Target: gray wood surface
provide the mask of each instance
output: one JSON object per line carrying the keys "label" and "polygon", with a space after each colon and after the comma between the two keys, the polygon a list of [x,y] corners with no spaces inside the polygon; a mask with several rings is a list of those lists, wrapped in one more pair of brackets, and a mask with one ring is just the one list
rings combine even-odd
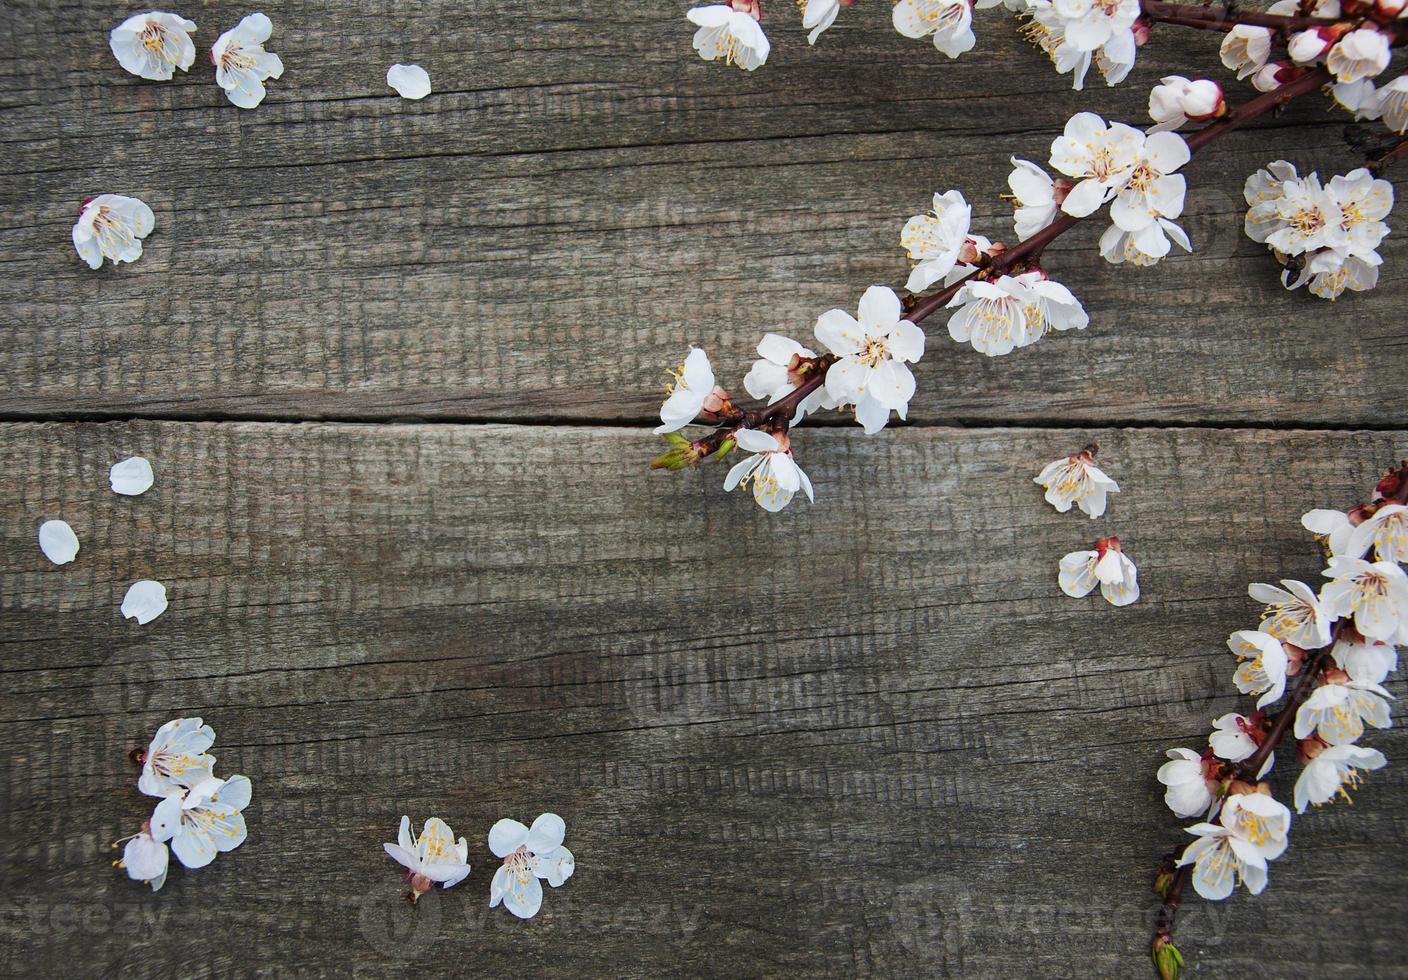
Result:
{"label": "gray wood surface", "polygon": [[[738,384],[763,330],[807,338],[817,313],[906,275],[897,230],[937,189],[962,188],[991,237],[1011,237],[1005,158],[1041,159],[1069,113],[1085,108],[1138,123],[1156,78],[1215,58],[1217,36],[1160,31],[1124,87],[1069,93],[1001,15],[978,15],[979,49],[956,63],[891,31],[885,3],[860,4],[810,50],[788,4],[769,6],[772,62],[753,76],[702,64],[690,51],[684,3],[276,3],[266,6],[287,71],[253,113],[229,107],[204,64],[166,85],[138,81],[114,65],[104,35],[128,11],[65,0],[0,5],[0,808],[0,974],[19,976],[257,977],[819,975],[1136,977],[1146,975],[1154,864],[1182,835],[1152,776],[1166,746],[1200,744],[1212,717],[1236,707],[1224,634],[1255,622],[1246,582],[1319,570],[1300,512],[1359,500],[1381,467],[1408,454],[1403,254],[1389,237],[1381,289],[1326,305],[1280,290],[1269,257],[1241,234],[1241,180],[1278,156],[1327,174],[1357,165],[1340,138],[1345,119],[1310,103],[1212,146],[1191,167],[1187,226],[1200,250],[1143,273],[1105,266],[1087,228],[1050,249],[1050,267],[1092,310],[1092,327],[993,362],[951,343],[935,321],[908,427],[871,440],[849,427],[800,430],[796,445],[820,498],[772,518],[721,490],[722,468],[672,475],[647,472],[663,370],[692,342],[709,347],[724,383]],[[1401,950],[1408,913],[1407,777],[1397,764],[1373,776],[1356,801],[1299,819],[1265,896],[1186,908],[1180,939],[1193,977],[1408,976]],[[254,779],[248,844],[152,895],[111,869],[109,846],[149,814],[126,754],[168,718],[191,713],[215,725],[220,770]],[[489,824],[550,809],[564,815],[579,871],[528,924],[487,908]],[[408,910],[396,866],[379,851],[402,815],[443,817],[472,842],[469,880]],[[79,201],[96,192],[134,193],[154,206],[158,225],[137,265],[89,273],[68,242]],[[1030,479],[1042,464],[1095,438],[1123,493],[1100,522],[1051,511]],[[1124,611],[1058,593],[1056,560],[1116,532],[1139,564],[1145,599]],[[145,628],[120,619],[126,585],[145,576],[167,583],[172,608]],[[154,461],[157,486],[137,500],[107,490],[107,466],[135,452]],[[39,522],[64,517],[83,542],[76,564],[53,568],[35,546]],[[424,64],[437,92],[410,104],[383,86],[391,62]],[[210,1],[192,10],[201,52],[248,9]],[[1392,758],[1405,754],[1398,727],[1372,740]]]}
{"label": "gray wood surface", "polygon": [[[0,571],[5,649],[0,714],[8,757],[2,948],[16,972],[57,972],[81,953],[82,974],[389,976],[461,974],[668,975],[1144,976],[1150,869],[1181,834],[1152,776],[1165,746],[1196,743],[1214,716],[1235,707],[1225,633],[1256,621],[1247,581],[1319,570],[1315,545],[1294,527],[1303,508],[1351,499],[1405,443],[1396,434],[1178,430],[908,429],[881,440],[831,428],[798,435],[821,498],[774,519],[719,489],[719,466],[673,478],[644,471],[651,447],[636,429],[142,423],[9,425],[0,430]],[[1301,819],[1263,897],[1188,908],[1185,947],[1200,976],[1378,975],[1401,975],[1402,924],[1408,908],[1402,809],[1408,783],[1400,764],[1373,776],[1352,808],[1332,807]],[[217,727],[220,767],[254,779],[249,843],[200,872],[176,871],[157,897],[108,869],[107,842],[132,831],[148,810],[124,753],[176,713],[200,714]],[[551,808],[565,817],[579,870],[529,925],[487,908],[489,824]],[[402,814],[443,816],[472,840],[470,879],[405,909],[396,868],[379,850]],[[1044,460],[1094,437],[1124,488],[1102,521],[1052,512],[1029,478]],[[1061,596],[1054,581],[1058,557],[1114,531],[1140,566],[1145,599],[1127,610]],[[116,612],[128,580],[148,574],[167,582],[171,610],[143,629]],[[142,499],[117,498],[104,485],[108,462],[140,449],[156,462],[158,484]],[[73,567],[49,567],[32,542],[37,523],[61,514],[84,542]],[[1398,730],[1372,739],[1391,756],[1403,754]]]}
{"label": "gray wood surface", "polygon": [[[1152,82],[1191,64],[1215,64],[1217,34],[1160,30],[1126,85],[1072,92],[996,11],[979,15],[980,49],[956,62],[896,34],[883,3],[858,5],[812,50],[783,2],[772,6],[773,61],[753,75],[705,64],[691,53],[684,4],[597,0],[560,7],[514,3],[274,3],[266,6],[287,71],[256,112],[234,111],[203,69],[159,85],[121,73],[104,44],[109,10],[66,0],[6,5],[0,100],[7,122],[0,185],[0,323],[7,336],[0,374],[6,413],[21,417],[176,417],[643,421],[655,411],[661,368],[692,342],[709,348],[727,381],[738,385],[758,336],[772,328],[807,337],[821,310],[854,304],[867,284],[905,280],[898,229],[939,190],[962,188],[989,237],[1011,239],[1010,206],[1000,199],[1012,153],[1042,161],[1068,115],[1083,108],[1142,123]],[[1214,147],[1189,167],[1188,229],[1199,249],[1152,272],[1110,268],[1094,252],[1098,228],[1084,229],[1050,252],[1053,273],[1069,282],[1093,312],[1090,331],[990,362],[950,343],[939,324],[913,413],[923,423],[1021,423],[1035,419],[1404,425],[1408,347],[1399,328],[1397,237],[1385,243],[1384,288],[1325,307],[1280,290],[1270,258],[1240,232],[1244,177],[1277,156],[1332,173],[1357,165],[1339,136],[1345,121],[1316,100]],[[73,256],[68,229],[83,197],[102,191],[136,193],[156,209],[157,229],[140,264],[93,274]],[[401,101],[383,83],[392,61],[422,62],[438,91],[420,103]],[[211,2],[196,17],[205,45],[245,9]]]}

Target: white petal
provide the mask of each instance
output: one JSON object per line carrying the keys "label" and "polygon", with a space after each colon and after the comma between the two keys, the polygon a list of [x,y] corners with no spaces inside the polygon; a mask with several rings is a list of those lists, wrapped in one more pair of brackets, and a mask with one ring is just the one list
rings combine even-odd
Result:
{"label": "white petal", "polygon": [[494,824],[488,834],[488,845],[492,853],[501,858],[505,857],[526,842],[530,830],[520,822],[510,819],[501,819]]}
{"label": "white petal", "polygon": [[110,468],[110,484],[113,491],[121,495],[134,496],[140,495],[147,491],[154,483],[154,476],[152,468],[148,460],[137,455],[117,463]]}
{"label": "white petal", "polygon": [[565,837],[565,821],[559,816],[553,813],[544,813],[535,820],[530,829],[525,843],[529,850],[535,854],[544,854],[561,846]]}
{"label": "white petal", "polygon": [[39,545],[45,556],[55,565],[62,565],[73,561],[80,548],[79,542],[70,525],[61,520],[49,520],[40,526],[38,534]]}
{"label": "white petal", "polygon": [[429,76],[425,69],[418,65],[393,64],[387,71],[387,84],[391,87],[402,97],[409,100],[417,100],[422,99],[431,93],[431,84]]}
{"label": "white petal", "polygon": [[770,433],[744,428],[734,431],[733,437],[739,447],[744,450],[751,453],[765,453],[778,451],[781,447],[776,437]]}
{"label": "white petal", "polygon": [[121,612],[124,618],[136,620],[139,625],[144,625],[161,615],[167,608],[166,588],[160,583],[150,580],[142,580],[133,584],[128,590],[121,606]]}

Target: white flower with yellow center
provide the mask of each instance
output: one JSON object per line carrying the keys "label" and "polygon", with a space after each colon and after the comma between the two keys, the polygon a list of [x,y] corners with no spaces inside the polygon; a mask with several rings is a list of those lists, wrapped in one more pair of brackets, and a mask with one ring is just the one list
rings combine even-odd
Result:
{"label": "white flower with yellow center", "polygon": [[1253,894],[1259,894],[1267,884],[1267,861],[1284,853],[1290,819],[1289,811],[1269,796],[1253,793],[1228,797],[1219,814],[1219,823],[1200,823],[1186,829],[1198,838],[1184,850],[1177,863],[1179,867],[1193,865],[1192,883],[1199,896],[1209,900],[1222,900],[1230,895],[1239,881]]}
{"label": "white flower with yellow center", "polygon": [[729,492],[741,486],[746,489],[751,485],[755,501],[768,512],[776,512],[786,507],[798,490],[804,491],[810,501],[814,501],[812,484],[807,476],[796,463],[793,457],[788,436],[784,433],[772,434],[749,429],[738,429],[732,436],[740,449],[753,454],[732,467],[726,477],[723,488]]}
{"label": "white flower with yellow center", "polygon": [[1059,561],[1058,584],[1066,595],[1077,598],[1085,597],[1098,585],[1104,598],[1114,606],[1125,606],[1137,600],[1140,594],[1136,566],[1122,551],[1118,536],[1096,541],[1094,550],[1069,553]]}
{"label": "white flower with yellow center", "polygon": [[1280,223],[1264,240],[1268,246],[1287,255],[1295,255],[1323,248],[1333,248],[1346,244],[1346,237],[1342,229],[1343,215],[1336,199],[1320,182],[1317,175],[1313,173],[1302,180],[1289,180],[1282,183],[1280,197],[1275,202],[1273,210]]}
{"label": "white flower with yellow center", "polygon": [[692,348],[684,361],[672,374],[675,383],[667,387],[668,395],[660,410],[661,425],[653,430],[658,435],[676,431],[693,422],[715,393],[715,376],[706,352],[699,348]]}
{"label": "white flower with yellow center", "polygon": [[1122,189],[1140,161],[1146,135],[1136,129],[1118,122],[1108,124],[1096,113],[1082,112],[1074,115],[1067,122],[1062,135],[1053,141],[1049,165],[1078,182],[1061,203],[1062,210],[1075,217],[1086,217]]}
{"label": "white flower with yellow center", "polygon": [[1287,678],[1288,658],[1280,642],[1271,634],[1257,630],[1239,630],[1229,636],[1227,646],[1238,658],[1239,664],[1234,674],[1234,683],[1242,694],[1261,694],[1256,706],[1260,708],[1279,699],[1284,693]]}
{"label": "white flower with yellow center", "polygon": [[1391,721],[1391,711],[1387,700],[1389,693],[1378,684],[1359,682],[1346,678],[1341,681],[1326,683],[1316,688],[1299,708],[1295,720],[1294,732],[1297,739],[1305,739],[1313,733],[1330,745],[1354,744],[1363,734],[1366,724],[1378,728],[1387,728]]}
{"label": "white flower with yellow center", "polygon": [[1272,33],[1268,28],[1246,25],[1236,25],[1224,38],[1220,46],[1220,58],[1225,67],[1236,73],[1239,80],[1244,80],[1259,71],[1268,61],[1272,45]]}
{"label": "white flower with yellow center", "polygon": [[[973,6],[970,0],[899,0],[892,9],[892,21],[895,29],[905,37],[917,39],[931,36],[936,49],[954,59],[974,46],[975,38],[971,28]],[[996,1],[979,6],[994,6]]]}
{"label": "white flower with yellow center", "polygon": [[925,336],[922,330],[909,320],[903,319],[900,299],[891,288],[876,285],[867,289],[860,300],[857,318],[839,308],[822,313],[815,324],[815,335],[838,359],[828,370],[825,384],[829,395],[838,404],[856,404],[858,418],[870,433],[883,425],[892,409],[902,419],[906,417],[908,404],[915,391],[915,379],[907,364],[917,362],[924,353]]}
{"label": "white flower with yellow center", "polygon": [[957,309],[947,322],[950,337],[959,343],[970,343],[978,352],[991,356],[1000,356],[1034,343],[1053,330],[1084,329],[1088,324],[1088,316],[1078,300],[1061,284],[1046,278],[1042,272],[1034,271],[1015,276],[1004,275],[993,281],[977,279],[966,282],[946,306]]}
{"label": "white flower with yellow center", "polygon": [[266,51],[263,46],[272,34],[272,23],[264,13],[254,13],[243,18],[237,26],[221,35],[211,49],[211,56],[216,68],[216,80],[231,102],[241,108],[254,108],[262,102],[266,94],[264,82],[269,78],[279,79],[285,69],[278,55]]}
{"label": "white flower with yellow center", "polygon": [[755,18],[749,13],[738,11],[726,3],[692,8],[687,14],[688,19],[698,27],[693,39],[693,47],[706,62],[719,60],[751,72],[765,63],[770,50],[770,43]]}
{"label": "white flower with yellow center", "polygon": [[1164,217],[1157,217],[1151,223],[1136,231],[1127,231],[1112,223],[1102,234],[1098,246],[1101,256],[1114,265],[1126,263],[1139,267],[1149,267],[1157,264],[1170,254],[1172,243],[1176,243],[1186,252],[1192,252],[1191,243],[1186,233],[1178,224]]}
{"label": "white flower with yellow center", "polygon": [[557,814],[546,813],[539,816],[529,828],[516,820],[502,819],[493,825],[487,838],[491,851],[504,862],[493,877],[490,887],[490,908],[496,907],[501,901],[511,913],[522,919],[532,918],[540,909],[543,895],[540,879],[546,879],[553,888],[559,887],[575,873],[575,859],[571,851],[562,845],[565,837],[565,822]]}
{"label": "white flower with yellow center", "polygon": [[1116,85],[1127,76],[1135,61],[1136,47],[1132,30],[1115,31],[1105,44],[1093,50],[1085,49],[1066,38],[1068,21],[1061,16],[1051,0],[1031,0],[1020,11],[1033,18],[1021,28],[1021,34],[1030,42],[1046,53],[1060,74],[1072,74],[1073,90],[1081,90],[1092,63],[1097,68],[1108,86]]}
{"label": "white flower with yellow center", "polygon": [[1045,500],[1062,513],[1068,512],[1074,504],[1091,518],[1101,517],[1106,510],[1107,494],[1120,492],[1118,484],[1093,463],[1093,447],[1088,447],[1079,453],[1051,462],[1034,478],[1034,482],[1046,489]]}
{"label": "white flower with yellow center", "polygon": [[[1371,563],[1359,558],[1334,556],[1322,574],[1333,580],[1323,586],[1320,593],[1320,601],[1327,612],[1339,618],[1353,616],[1356,628],[1366,639],[1408,643],[1408,577],[1396,563],[1381,561]],[[1405,636],[1399,637],[1400,629],[1404,629]]]}
{"label": "white flower with yellow center", "polygon": [[1280,641],[1293,644],[1304,649],[1317,649],[1329,643],[1334,618],[1324,611],[1315,592],[1307,584],[1294,580],[1282,580],[1282,588],[1263,583],[1252,583],[1248,590],[1249,596],[1264,605],[1260,630],[1273,636]]}
{"label": "white flower with yellow center", "polygon": [[1355,789],[1362,781],[1359,770],[1373,771],[1387,764],[1385,756],[1377,750],[1351,745],[1339,745],[1326,748],[1306,764],[1295,785],[1294,800],[1297,812],[1304,813],[1308,805],[1320,806],[1333,801],[1336,796],[1351,801],[1347,789]]}
{"label": "white flower with yellow center", "polygon": [[205,751],[213,745],[216,732],[199,717],[175,719],[164,724],[158,729],[144,753],[141,774],[138,783],[139,791],[146,795],[163,798],[174,792],[179,793],[210,778],[216,759]]}
{"label": "white flower with yellow center", "polygon": [[175,14],[154,11],[132,16],[111,31],[109,41],[111,50],[122,67],[131,74],[150,80],[170,80],[175,68],[187,72],[195,60],[195,46],[189,35],[196,30],[196,24]]}
{"label": "white flower with yellow center", "polygon": [[1381,507],[1371,516],[1354,529],[1347,547],[1349,554],[1365,554],[1371,547],[1378,561],[1400,563],[1408,562],[1408,507],[1400,504],[1388,504]]}
{"label": "white flower with yellow center", "polygon": [[150,207],[138,199],[115,194],[103,194],[86,201],[72,231],[72,240],[78,255],[93,269],[99,269],[105,257],[115,264],[134,261],[142,255],[142,240],[154,229],[154,215]]}
{"label": "white flower with yellow center", "polygon": [[1314,509],[1302,515],[1301,524],[1315,535],[1329,551],[1332,556],[1348,554],[1348,548],[1355,529],[1346,513],[1330,509]]}
{"label": "white flower with yellow center", "polygon": [[1175,172],[1189,161],[1191,154],[1185,140],[1174,132],[1158,132],[1147,137],[1140,149],[1138,162],[1118,191],[1110,208],[1110,219],[1123,230],[1134,232],[1155,225],[1158,217],[1178,218],[1185,206],[1186,178]]}
{"label": "white flower with yellow center", "polygon": [[934,194],[932,211],[911,217],[901,231],[901,245],[906,249],[909,259],[916,263],[906,284],[906,289],[911,292],[921,292],[948,276],[958,262],[960,253],[968,237],[971,215],[971,209],[958,190],[950,190],[942,194]]}
{"label": "white flower with yellow center", "polygon": [[809,30],[808,43],[813,46],[821,34],[833,25],[838,15],[841,4],[839,0],[797,0],[801,11],[803,28]]}
{"label": "white flower with yellow center", "polygon": [[411,885],[411,900],[416,901],[422,895],[431,890],[433,883],[440,883],[443,888],[449,888],[463,880],[470,872],[467,840],[462,837],[456,840],[450,827],[437,816],[426,821],[419,835],[412,838],[409,816],[402,815],[397,843],[383,843],[384,851],[406,869]]}
{"label": "white flower with yellow center", "polygon": [[1338,204],[1341,216],[1341,228],[1345,240],[1342,247],[1348,254],[1364,259],[1375,266],[1381,262],[1375,250],[1390,230],[1382,220],[1393,207],[1394,193],[1392,183],[1376,178],[1365,168],[1359,168],[1344,175],[1332,177],[1326,189]]}
{"label": "white flower with yellow center", "polygon": [[235,775],[226,780],[209,778],[194,786],[182,795],[172,794],[157,805],[150,820],[153,839],[159,842],[171,841],[171,848],[184,866],[193,869],[207,866],[219,854],[237,848],[247,838],[247,828],[242,812],[251,800],[251,785],[247,776]]}
{"label": "white flower with yellow center", "polygon": [[1288,833],[1291,820],[1291,811],[1268,794],[1257,792],[1230,795],[1226,800],[1219,816],[1220,822],[1236,836],[1250,842],[1268,860],[1276,859],[1283,854],[1288,844]]}
{"label": "white flower with yellow center", "polygon": [[1340,83],[1351,83],[1361,79],[1375,77],[1387,69],[1391,56],[1388,37],[1371,26],[1352,31],[1340,38],[1328,52],[1324,64]]}

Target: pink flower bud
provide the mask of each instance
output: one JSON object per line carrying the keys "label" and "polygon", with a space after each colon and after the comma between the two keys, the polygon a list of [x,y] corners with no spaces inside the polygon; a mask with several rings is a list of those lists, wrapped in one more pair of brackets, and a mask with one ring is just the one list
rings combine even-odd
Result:
{"label": "pink flower bud", "polygon": [[1149,39],[1150,35],[1150,25],[1148,21],[1141,17],[1134,22],[1131,26],[1131,31],[1137,48],[1145,45]]}
{"label": "pink flower bud", "polygon": [[755,21],[761,21],[762,17],[762,9],[760,0],[731,0],[731,6],[734,11],[747,14],[752,17]]}
{"label": "pink flower bud", "polygon": [[1265,65],[1252,76],[1252,84],[1259,91],[1266,93],[1272,92],[1301,74],[1302,70],[1287,62],[1272,62]]}

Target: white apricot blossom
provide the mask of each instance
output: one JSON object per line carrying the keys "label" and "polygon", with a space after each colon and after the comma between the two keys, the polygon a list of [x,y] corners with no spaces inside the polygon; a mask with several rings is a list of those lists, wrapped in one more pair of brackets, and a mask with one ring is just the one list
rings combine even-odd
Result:
{"label": "white apricot blossom", "polygon": [[1112,223],[1102,234],[1098,244],[1099,253],[1107,262],[1117,265],[1127,262],[1138,267],[1150,267],[1163,260],[1171,251],[1171,243],[1175,243],[1186,252],[1192,252],[1191,242],[1182,227],[1167,218],[1160,216],[1148,225],[1136,231],[1127,231]]}
{"label": "white apricot blossom", "polygon": [[169,850],[167,844],[155,840],[151,833],[149,820],[141,832],[128,839],[125,845],[122,859],[116,865],[125,870],[129,878],[149,885],[152,891],[160,891],[166,880],[169,862]]}
{"label": "white apricot blossom", "polygon": [[1288,832],[1292,817],[1289,809],[1265,792],[1232,794],[1227,798],[1219,815],[1220,822],[1235,835],[1252,843],[1268,861],[1283,855],[1288,843]]}
{"label": "white apricot blossom", "polygon": [[1366,724],[1381,729],[1390,726],[1391,712],[1387,699],[1390,694],[1378,684],[1355,681],[1345,677],[1318,686],[1300,706],[1296,713],[1294,731],[1296,739],[1305,739],[1313,733],[1329,745],[1353,744],[1363,735]]}
{"label": "white apricot blossom", "polygon": [[[892,10],[892,22],[898,32],[908,38],[917,39],[931,37],[935,48],[952,59],[973,48],[975,40],[971,27],[974,4],[968,0],[898,0]],[[998,0],[980,0],[979,7],[993,6]]]}
{"label": "white apricot blossom", "polygon": [[675,382],[667,387],[668,395],[660,410],[661,425],[653,430],[658,435],[676,431],[691,423],[707,407],[715,411],[722,405],[721,390],[715,387],[715,376],[706,353],[702,348],[692,348],[679,367],[670,373]]}
{"label": "white apricot blossom", "polygon": [[1315,592],[1305,583],[1293,580],[1281,580],[1282,589],[1266,583],[1252,583],[1248,589],[1249,596],[1264,605],[1260,629],[1280,640],[1308,650],[1321,648],[1330,642],[1333,618],[1325,613]]}
{"label": "white apricot blossom", "polygon": [[1355,631],[1345,631],[1336,642],[1331,652],[1334,663],[1354,681],[1369,684],[1382,684],[1390,673],[1397,670],[1398,662],[1397,650],[1393,645],[1377,640],[1367,640]]}
{"label": "white apricot blossom", "polygon": [[218,854],[238,848],[247,837],[247,826],[242,812],[250,802],[252,790],[249,778],[236,774],[227,780],[212,777],[205,779],[182,794],[172,794],[157,804],[150,821],[153,839],[160,842],[170,841],[177,858],[186,868],[195,869],[209,865]]}
{"label": "white apricot blossom", "polygon": [[[809,373],[816,370],[816,353],[792,339],[768,332],[756,346],[760,358],[754,362],[744,380],[744,387],[753,398],[767,399],[770,405],[785,397],[806,381]],[[808,414],[818,409],[838,407],[822,384],[809,393],[800,403],[790,422],[794,426]]]}
{"label": "white apricot blossom", "polygon": [[1350,555],[1363,555],[1372,548],[1377,561],[1403,563],[1408,560],[1408,506],[1397,504],[1386,504],[1378,509],[1353,530],[1347,548]]}
{"label": "white apricot blossom", "polygon": [[1252,734],[1253,728],[1251,720],[1242,715],[1232,712],[1223,715],[1213,721],[1214,729],[1208,740],[1213,753],[1219,758],[1235,763],[1240,762],[1255,754],[1260,744]]}
{"label": "white apricot blossom", "polygon": [[428,72],[420,65],[393,64],[387,71],[387,84],[403,98],[410,100],[420,100],[431,94],[432,89]]}
{"label": "white apricot blossom", "polygon": [[1325,57],[1325,65],[1340,83],[1349,83],[1381,74],[1389,65],[1391,53],[1388,37],[1373,27],[1364,27],[1350,32],[1339,39],[1329,50]]}
{"label": "white apricot blossom", "polygon": [[72,562],[81,548],[78,539],[70,524],[62,520],[53,519],[42,523],[37,534],[40,548],[45,557],[54,564],[61,565]]}
{"label": "white apricot blossom", "polygon": [[808,44],[814,45],[822,33],[831,27],[837,18],[841,5],[841,0],[798,0],[802,17],[802,27],[810,32],[808,36]]}
{"label": "white apricot blossom", "polygon": [[713,4],[694,8],[687,12],[687,18],[698,27],[693,39],[693,47],[704,61],[722,60],[728,65],[734,65],[751,72],[765,63],[770,50],[770,44],[756,18],[750,13],[736,10],[729,4]]}
{"label": "white apricot blossom", "polygon": [[[1272,33],[1268,28],[1246,25],[1237,25],[1224,37],[1220,47],[1220,58],[1225,67],[1237,73],[1238,80],[1244,80],[1258,72],[1268,61],[1272,45]],[[1290,0],[1293,6],[1296,0]]]}
{"label": "white apricot blossom", "polygon": [[1117,122],[1108,124],[1094,112],[1079,112],[1067,121],[1062,135],[1053,141],[1049,165],[1077,182],[1061,203],[1061,210],[1075,217],[1087,217],[1121,190],[1140,161],[1146,135],[1135,128]]}
{"label": "white apricot blossom", "polygon": [[456,840],[450,826],[436,816],[426,821],[418,835],[412,837],[409,816],[402,815],[397,841],[384,843],[382,848],[390,857],[405,868],[411,884],[410,896],[413,903],[432,888],[434,883],[440,883],[443,888],[449,888],[462,881],[470,872],[467,841],[463,836]]}
{"label": "white apricot blossom", "polygon": [[1093,550],[1072,552],[1061,558],[1057,583],[1066,595],[1077,598],[1085,597],[1098,585],[1102,595],[1114,606],[1124,606],[1132,603],[1140,597],[1136,566],[1123,552],[1118,537],[1110,537],[1096,542]]}
{"label": "white apricot blossom", "polygon": [[855,404],[857,418],[870,434],[884,426],[892,410],[903,420],[915,389],[915,379],[907,364],[917,362],[924,353],[925,335],[917,325],[903,317],[899,296],[890,287],[870,286],[860,300],[857,318],[839,308],[822,313],[815,324],[815,335],[838,359],[827,372],[825,385],[829,395],[837,404]]}
{"label": "white apricot blossom", "polygon": [[1208,778],[1203,758],[1192,750],[1184,748],[1173,748],[1166,753],[1169,760],[1158,769],[1157,778],[1166,788],[1164,798],[1166,804],[1177,816],[1186,818],[1207,813],[1216,799],[1217,781]]}
{"label": "white apricot blossom", "polygon": [[1227,644],[1229,650],[1237,656],[1239,663],[1234,675],[1234,683],[1242,694],[1260,694],[1256,706],[1260,708],[1279,699],[1285,692],[1289,660],[1282,644],[1271,634],[1257,630],[1240,630],[1230,634]]}
{"label": "white apricot blossom", "polygon": [[948,309],[958,307],[947,322],[950,337],[959,343],[970,343],[978,352],[991,356],[1002,356],[1017,348],[1031,345],[1053,330],[1084,329],[1088,324],[1088,316],[1080,303],[1065,286],[1048,278],[1038,270],[1014,276],[1003,275],[995,280],[975,279],[965,282],[947,305]]}
{"label": "white apricot blossom", "polygon": [[266,93],[264,81],[281,77],[284,67],[279,56],[265,50],[264,43],[270,38],[273,29],[271,20],[262,13],[253,13],[243,18],[236,27],[222,34],[211,49],[211,56],[216,68],[216,80],[231,102],[241,108],[254,108],[262,102]]}
{"label": "white apricot blossom", "polygon": [[136,261],[142,254],[141,240],[148,236],[154,228],[154,215],[150,207],[137,198],[111,194],[101,194],[86,201],[72,230],[72,241],[79,256],[94,270],[100,268],[105,258],[116,264]]}
{"label": "white apricot blossom", "polygon": [[138,788],[145,795],[164,798],[174,793],[178,794],[211,778],[216,758],[206,753],[216,738],[214,730],[199,717],[177,718],[164,724],[157,730],[144,753]]}
{"label": "white apricot blossom", "polygon": [[1060,198],[1064,197],[1066,187],[1059,187],[1045,170],[1031,162],[1012,157],[1010,162],[1014,168],[1008,179],[1016,207],[1014,213],[1014,226],[1019,239],[1024,241],[1053,222],[1060,212]]}
{"label": "white apricot blossom", "polygon": [[503,859],[503,864],[494,874],[490,887],[490,908],[496,907],[501,901],[510,912],[522,919],[532,918],[540,909],[543,895],[540,879],[545,880],[554,888],[559,887],[575,873],[575,859],[571,851],[564,846],[565,822],[557,814],[545,813],[537,818],[529,828],[512,819],[501,819],[489,830],[488,845],[495,856]]}
{"label": "white apricot blossom", "polygon": [[1068,512],[1074,504],[1091,518],[1098,518],[1105,513],[1108,493],[1119,493],[1119,485],[1094,464],[1092,447],[1088,447],[1080,452],[1051,462],[1034,478],[1034,482],[1046,489],[1045,500],[1062,513]]}
{"label": "white apricot blossom", "polygon": [[901,244],[914,264],[905,289],[918,293],[947,277],[957,264],[969,232],[971,208],[958,190],[950,190],[933,196],[933,208],[929,212],[911,217],[901,231]]}
{"label": "white apricot blossom", "polygon": [[1061,15],[1052,0],[1030,0],[1019,10],[1032,18],[1021,30],[1024,37],[1048,55],[1059,74],[1071,74],[1074,90],[1082,90],[1090,67],[1095,66],[1109,87],[1117,84],[1127,76],[1135,61],[1136,49],[1133,32],[1115,31],[1107,43],[1093,50],[1081,47],[1065,37],[1070,21]]}
{"label": "white apricot blossom", "polygon": [[1346,744],[1325,748],[1306,764],[1295,784],[1294,801],[1298,813],[1304,813],[1308,805],[1320,806],[1333,801],[1336,796],[1350,800],[1346,787],[1354,790],[1361,782],[1360,770],[1372,771],[1383,767],[1388,762],[1383,753],[1373,749]]}
{"label": "white apricot blossom", "polygon": [[1177,863],[1179,867],[1193,865],[1192,883],[1198,895],[1209,900],[1227,899],[1240,881],[1252,894],[1260,894],[1267,884],[1267,861],[1284,851],[1290,811],[1269,796],[1253,793],[1233,795],[1223,804],[1218,823],[1203,822],[1187,828],[1197,839],[1184,850]]}
{"label": "white apricot blossom", "polygon": [[1314,509],[1302,515],[1301,524],[1322,540],[1332,556],[1349,554],[1348,548],[1355,529],[1346,513],[1329,509]]}
{"label": "white apricot blossom", "polygon": [[1371,563],[1359,558],[1334,556],[1322,574],[1332,580],[1321,588],[1320,601],[1327,612],[1339,618],[1354,616],[1356,629],[1367,639],[1394,642],[1400,630],[1408,626],[1408,577],[1396,563],[1380,561]]}
{"label": "white apricot blossom", "polygon": [[146,13],[133,15],[112,30],[109,39],[110,49],[122,67],[131,74],[150,80],[170,80],[176,67],[185,72],[193,65],[196,51],[190,34],[196,30],[196,24],[175,14],[153,11]]}
{"label": "white apricot blossom", "polygon": [[1110,209],[1111,220],[1122,230],[1136,232],[1155,225],[1158,217],[1176,218],[1181,215],[1185,204],[1186,181],[1183,175],[1176,173],[1192,156],[1185,140],[1174,132],[1158,132],[1147,137],[1140,148],[1136,165],[1116,194]]}
{"label": "white apricot blossom", "polygon": [[731,435],[741,450],[754,454],[732,466],[724,482],[725,492],[731,491],[740,486],[746,488],[751,484],[755,501],[768,512],[776,512],[786,507],[798,490],[803,490],[810,501],[814,501],[812,484],[793,457],[788,436],[784,433],[773,434],[749,429],[739,429]]}

